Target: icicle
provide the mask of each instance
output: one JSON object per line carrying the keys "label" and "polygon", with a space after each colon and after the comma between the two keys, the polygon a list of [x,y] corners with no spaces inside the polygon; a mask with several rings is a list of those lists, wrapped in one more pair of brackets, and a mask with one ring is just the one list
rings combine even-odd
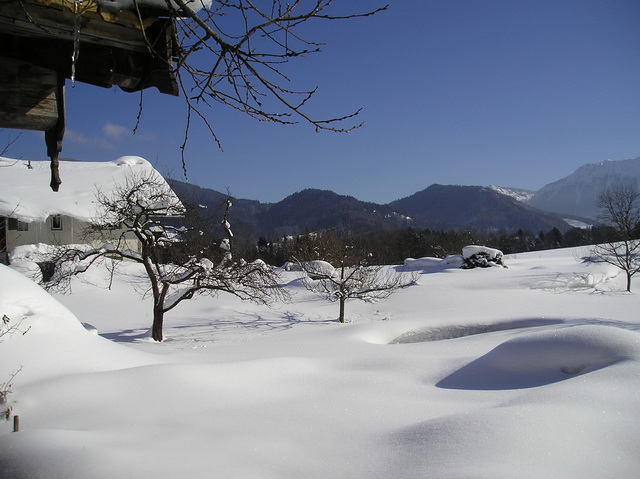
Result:
{"label": "icicle", "polygon": [[71,71],[71,83],[72,87],[75,87],[75,83],[76,65],[78,59],[79,53],[81,20],[80,7],[81,3],[85,0],[74,0],[74,10],[75,18],[74,22],[73,41],[73,47]]}

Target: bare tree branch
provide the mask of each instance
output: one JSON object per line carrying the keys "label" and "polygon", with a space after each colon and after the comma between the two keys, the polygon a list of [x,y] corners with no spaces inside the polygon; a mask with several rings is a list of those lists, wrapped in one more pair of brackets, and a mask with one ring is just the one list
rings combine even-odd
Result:
{"label": "bare tree branch", "polygon": [[[9,137],[6,143],[2,148],[0,151],[0,156],[4,156],[11,148],[12,145],[20,138],[21,134],[22,133],[18,133],[15,137]],[[0,129],[0,133],[4,131],[4,129]]]}
{"label": "bare tree branch", "polygon": [[305,107],[317,91],[317,87],[299,90],[289,87],[291,80],[283,68],[291,59],[319,52],[322,44],[304,37],[304,24],[313,21],[349,20],[371,16],[387,9],[387,5],[367,11],[339,15],[329,12],[337,0],[297,0],[286,4],[278,0],[260,3],[249,0],[214,0],[209,7],[198,10],[190,6],[195,3],[184,0],[173,0],[166,2],[176,20],[178,50],[176,59],[175,72],[187,106],[186,132],[181,147],[183,168],[186,172],[185,155],[193,113],[203,122],[219,148],[221,143],[203,110],[217,103],[230,107],[260,121],[292,124],[301,121],[311,124],[317,131],[349,132],[362,126],[362,122],[353,121],[362,110],[326,118],[317,118],[307,112]]}

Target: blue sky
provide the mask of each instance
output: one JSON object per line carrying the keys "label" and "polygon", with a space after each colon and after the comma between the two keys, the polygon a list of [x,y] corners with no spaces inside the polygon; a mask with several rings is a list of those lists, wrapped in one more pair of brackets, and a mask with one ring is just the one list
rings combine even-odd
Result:
{"label": "blue sky", "polygon": [[[364,127],[348,134],[318,133],[309,125],[284,126],[259,122],[219,106],[206,112],[223,145],[221,152],[200,124],[192,130],[187,151],[188,182],[230,193],[237,197],[273,202],[307,187],[326,189],[382,204],[409,195],[432,184],[495,185],[536,189],[567,175],[585,163],[640,157],[640,3],[636,0],[440,0],[391,0],[389,10],[370,18],[341,22],[322,22],[313,26],[314,38],[327,43],[322,52],[296,62],[289,67],[294,87],[320,88],[308,111],[313,117],[349,113],[361,107]],[[137,134],[132,136],[140,95],[78,84],[67,88],[67,130],[61,156],[86,161],[105,161],[131,154],[145,157],[164,173],[183,180],[179,149],[184,129],[185,109],[181,99],[158,94],[155,90],[145,92],[142,122]],[[35,160],[47,159],[41,133],[24,132],[7,155]],[[385,1],[339,0],[338,5],[366,9]],[[17,133],[4,130],[1,139]]]}

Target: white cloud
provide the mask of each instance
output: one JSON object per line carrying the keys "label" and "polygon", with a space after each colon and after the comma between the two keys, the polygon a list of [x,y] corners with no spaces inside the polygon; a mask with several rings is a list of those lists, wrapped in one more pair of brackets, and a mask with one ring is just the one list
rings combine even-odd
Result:
{"label": "white cloud", "polygon": [[102,131],[105,136],[113,141],[117,142],[130,135],[132,133],[128,128],[108,122],[103,126]]}
{"label": "white cloud", "polygon": [[86,144],[90,143],[90,142],[89,138],[81,133],[71,130],[66,130],[65,133],[65,138],[74,143],[81,144]]}
{"label": "white cloud", "polygon": [[101,149],[113,149],[114,145],[105,138],[100,136],[94,137],[89,137],[79,132],[71,130],[67,130],[66,129],[64,139],[76,144],[89,147],[93,147]]}
{"label": "white cloud", "polygon": [[126,127],[109,122],[106,122],[102,128],[100,134],[93,136],[88,136],[80,132],[71,130],[66,130],[65,135],[65,140],[84,147],[101,149],[102,150],[111,150],[117,147],[115,145],[127,140],[135,140],[145,142],[155,141],[155,136],[152,134],[137,134],[134,136],[131,130]]}

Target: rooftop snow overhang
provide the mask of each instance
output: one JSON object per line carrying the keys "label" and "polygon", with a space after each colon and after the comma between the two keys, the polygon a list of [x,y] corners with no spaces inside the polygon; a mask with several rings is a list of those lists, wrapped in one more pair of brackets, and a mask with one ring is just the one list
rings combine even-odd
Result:
{"label": "rooftop snow overhang", "polygon": [[[109,196],[115,195],[119,188],[127,184],[128,179],[138,176],[149,177],[163,184],[167,183],[149,162],[139,157],[130,156],[107,162],[61,161],[61,169],[67,180],[67,187],[56,193],[41,187],[50,172],[47,162],[22,160],[0,157],[0,217],[10,217],[26,222],[44,222],[50,215],[61,214],[86,222],[94,222],[100,215],[96,195],[98,191]],[[169,200],[179,204],[179,199],[167,184],[167,193]]]}

